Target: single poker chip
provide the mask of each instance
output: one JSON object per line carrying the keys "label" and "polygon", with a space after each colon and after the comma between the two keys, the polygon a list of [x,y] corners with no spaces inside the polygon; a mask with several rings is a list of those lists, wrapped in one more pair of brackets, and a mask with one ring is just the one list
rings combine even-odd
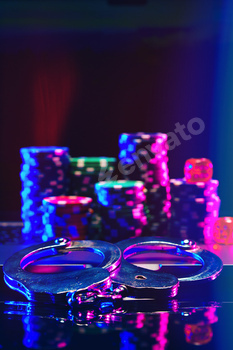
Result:
{"label": "single poker chip", "polygon": [[44,198],[43,200],[43,203],[49,202],[47,203],[52,204],[53,204],[57,206],[67,206],[79,205],[81,206],[90,205],[92,201],[92,199],[87,197],[73,196],[55,196],[53,197]]}
{"label": "single poker chip", "polygon": [[64,154],[64,153],[68,153],[69,151],[68,147],[64,147],[50,146],[46,147],[40,146],[42,147],[31,147],[21,148],[20,151],[21,154],[28,154],[26,153],[32,154],[35,156],[42,157],[44,160],[44,154],[46,155],[50,155],[52,154],[56,156],[60,156]]}
{"label": "single poker chip", "polygon": [[31,147],[21,148],[20,151],[21,156],[24,162],[27,164],[34,163],[30,160],[34,159],[38,160],[41,164],[41,162],[46,163],[48,160],[51,164],[51,160],[54,163],[59,162],[62,157],[66,158],[67,155],[69,155],[69,151],[68,147],[61,147],[50,146],[46,147]]}
{"label": "single poker chip", "polygon": [[70,162],[71,166],[75,166],[75,168],[80,168],[92,166],[101,167],[105,167],[108,165],[115,165],[117,160],[116,158],[112,157],[78,157],[76,158],[70,158]]}
{"label": "single poker chip", "polygon": [[134,191],[140,190],[144,190],[144,186],[143,182],[139,181],[131,181],[123,180],[119,180],[117,181],[112,181],[100,182],[97,184],[96,185],[96,190],[102,189],[113,190],[113,191],[130,190],[130,189]]}
{"label": "single poker chip", "polygon": [[122,133],[119,138],[119,145],[130,143],[132,144],[133,143],[140,144],[143,142],[148,142],[153,141],[151,142],[158,141],[158,139],[160,143],[166,142],[167,140],[167,135],[163,133],[147,133],[140,132],[136,133]]}

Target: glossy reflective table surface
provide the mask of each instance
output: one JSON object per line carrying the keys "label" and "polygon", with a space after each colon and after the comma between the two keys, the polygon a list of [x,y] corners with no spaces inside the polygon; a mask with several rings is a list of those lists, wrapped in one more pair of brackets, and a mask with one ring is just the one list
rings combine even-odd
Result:
{"label": "glossy reflective table surface", "polygon": [[[175,298],[167,300],[139,300],[127,298],[118,305],[119,307],[113,310],[98,311],[84,308],[72,310],[60,305],[29,303],[24,296],[12,290],[5,284],[1,266],[0,281],[0,349],[109,349],[151,349],[155,350],[170,349],[194,349],[198,347],[202,349],[231,349],[233,334],[232,330],[233,304],[233,268],[231,252],[232,247],[212,245],[207,247],[221,257],[224,263],[223,269],[219,277],[214,281],[195,284],[180,285],[178,294]],[[175,261],[168,263],[166,260],[160,270],[176,274],[185,275],[189,269],[199,269],[198,265],[191,262]],[[0,248],[1,265],[6,258],[18,250],[26,246],[25,242],[10,239],[1,243]]]}

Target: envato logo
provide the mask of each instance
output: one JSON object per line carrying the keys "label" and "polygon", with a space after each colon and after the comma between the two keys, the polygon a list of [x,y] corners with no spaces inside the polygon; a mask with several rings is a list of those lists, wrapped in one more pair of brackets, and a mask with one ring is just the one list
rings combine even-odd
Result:
{"label": "envato logo", "polygon": [[[177,146],[181,145],[181,141],[178,136],[179,135],[183,141],[188,141],[194,136],[200,135],[205,129],[205,125],[204,121],[200,118],[192,118],[187,122],[187,127],[183,124],[175,123],[175,127],[174,132],[168,132],[167,137],[166,146],[160,143],[151,145],[150,144],[144,147],[139,149],[135,152],[131,153],[130,161],[126,158],[122,158],[118,163],[118,169],[121,175],[127,176],[131,174],[135,171],[136,167],[141,168],[145,162],[149,163],[153,158],[153,162],[159,161],[159,157],[155,156],[165,153],[166,155],[166,150],[170,151],[175,149]],[[107,172],[105,168],[101,170],[99,176],[98,181],[114,180],[118,180],[118,175],[112,176],[114,170],[107,170]],[[143,157],[145,161],[141,162],[141,157]]]}

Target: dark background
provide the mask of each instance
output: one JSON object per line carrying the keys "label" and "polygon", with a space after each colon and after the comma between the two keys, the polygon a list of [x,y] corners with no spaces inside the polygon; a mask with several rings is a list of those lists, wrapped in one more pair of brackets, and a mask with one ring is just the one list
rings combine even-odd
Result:
{"label": "dark background", "polygon": [[169,153],[170,178],[182,177],[185,159],[192,157],[206,157],[211,159],[214,165],[214,177],[220,180],[219,194],[222,200],[221,211],[224,215],[233,216],[233,206],[231,202],[232,183],[231,136],[232,113],[230,92],[232,72],[227,65],[231,60],[231,16],[232,6],[229,1],[177,1],[163,1],[149,0],[139,4],[111,4],[106,0],[79,0],[75,1],[0,1],[0,197],[0,220],[16,220],[20,218],[20,156],[19,151],[21,147],[46,145],[69,146],[71,156],[118,156],[118,137],[121,132],[174,132],[176,122],[186,125],[191,118],[201,118],[205,124],[204,132],[184,142],[178,134],[181,144]]}

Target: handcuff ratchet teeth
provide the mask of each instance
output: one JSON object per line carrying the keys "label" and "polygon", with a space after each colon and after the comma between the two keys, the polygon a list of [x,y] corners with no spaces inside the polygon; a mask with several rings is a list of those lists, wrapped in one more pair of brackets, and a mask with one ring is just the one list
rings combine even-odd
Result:
{"label": "handcuff ratchet teeth", "polygon": [[[160,237],[136,237],[114,244],[102,241],[71,241],[65,238],[61,238],[21,250],[8,258],[3,267],[5,281],[9,287],[25,294],[28,300],[33,301],[54,302],[52,303],[61,302],[71,304],[80,304],[88,300],[94,301],[94,296],[113,298],[128,296],[139,298],[151,298],[155,299],[163,297],[172,297],[176,295],[178,290],[179,282],[191,282],[216,278],[222,269],[222,262],[216,255],[208,251],[197,248],[195,242],[187,240],[181,241],[173,241]],[[180,278],[170,274],[153,271],[130,264],[127,260],[128,257],[139,252],[162,248],[166,246],[165,252],[171,252],[176,255],[188,256],[196,259],[201,263],[202,267],[199,272],[188,277]],[[102,256],[102,262],[96,267],[80,270],[46,274],[42,273],[33,273],[26,270],[25,267],[36,260],[46,257],[51,256],[68,253],[72,251],[80,251],[83,250],[91,251]]]}
{"label": "handcuff ratchet teeth", "polygon": [[[207,250],[201,248],[197,246],[195,242],[187,239],[179,241],[175,240],[167,239],[163,237],[135,237],[137,238],[132,238],[116,243],[116,244],[120,249],[122,254],[121,273],[117,275],[113,280],[118,283],[123,283],[123,281],[127,280],[127,276],[123,274],[122,265],[123,265],[125,271],[130,263],[127,260],[127,258],[135,254],[142,252],[149,251],[158,250],[158,246],[165,253],[169,253],[175,255],[186,257],[190,257],[196,260],[201,263],[201,267],[199,271],[186,277],[182,277],[178,278],[179,282],[197,282],[209,280],[214,280],[220,273],[222,269],[223,265],[221,260],[218,256],[211,252]],[[139,268],[144,276],[145,271],[147,271],[143,268]],[[147,279],[144,283],[146,284],[150,284],[150,280]],[[170,247],[172,249],[167,249]]]}

